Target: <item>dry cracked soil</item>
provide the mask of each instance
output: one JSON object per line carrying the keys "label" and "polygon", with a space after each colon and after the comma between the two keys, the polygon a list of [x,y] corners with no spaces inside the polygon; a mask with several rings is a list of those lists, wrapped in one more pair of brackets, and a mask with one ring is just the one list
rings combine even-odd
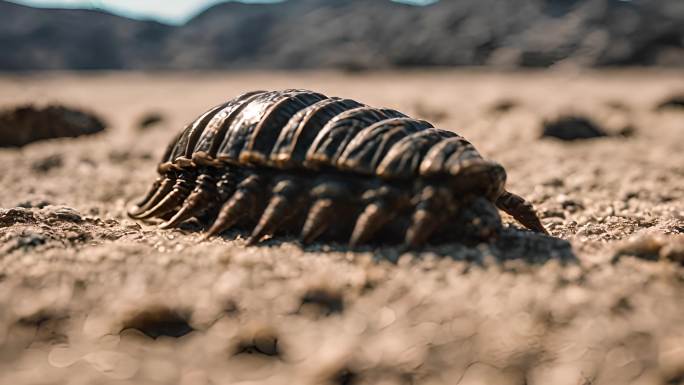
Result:
{"label": "dry cracked soil", "polygon": [[[667,98],[684,92],[682,71],[627,70],[623,71],[493,73],[464,71],[341,74],[329,72],[269,73],[70,73],[0,76],[0,106],[61,103],[94,111],[109,123],[106,132],[89,136],[42,141],[18,148],[0,150],[0,384],[562,384],[684,384],[684,110],[675,103],[657,108]],[[407,112],[464,135],[487,157],[501,161],[509,173],[508,188],[532,200],[553,237],[528,233],[505,217],[506,229],[496,243],[476,245],[444,244],[409,252],[384,245],[351,251],[340,244],[317,244],[304,248],[292,238],[276,238],[258,246],[245,246],[245,234],[236,231],[204,242],[192,224],[168,232],[127,218],[125,208],[148,187],[167,141],[186,123],[211,106],[249,89],[309,88]],[[541,136],[544,126],[567,117],[603,131],[600,137],[570,141]],[[569,136],[587,127],[554,125]]]}

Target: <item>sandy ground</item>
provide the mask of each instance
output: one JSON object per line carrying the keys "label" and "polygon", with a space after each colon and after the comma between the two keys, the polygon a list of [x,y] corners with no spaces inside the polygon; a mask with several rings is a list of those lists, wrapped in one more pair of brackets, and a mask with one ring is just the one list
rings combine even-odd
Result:
{"label": "sandy ground", "polygon": [[[326,73],[158,74],[57,74],[33,76],[0,76],[0,105],[59,102],[94,110],[110,123],[106,134],[41,142],[18,149],[0,149],[0,384],[457,384],[684,384],[684,242],[684,111],[654,111],[661,99],[684,89],[682,72],[632,71],[621,72],[489,74],[476,72],[380,73],[349,75]],[[203,243],[192,229],[159,231],[152,225],[128,220],[124,208],[154,180],[156,161],[173,133],[204,110],[248,89],[311,88],[328,94],[355,98],[371,105],[392,107],[436,122],[469,138],[484,155],[499,161],[509,170],[509,189],[532,200],[554,238],[519,231],[511,221],[499,242],[471,247],[450,243],[406,254],[391,246],[351,252],[340,245],[319,244],[304,249],[293,239],[279,238],[257,247],[245,247],[244,235],[237,232]],[[540,138],[541,122],[563,113],[585,114],[615,136],[574,142]],[[135,123],[148,112],[160,112],[167,120],[144,131]],[[502,101],[514,102],[507,112],[492,109]],[[632,135],[616,135],[631,126]]]}

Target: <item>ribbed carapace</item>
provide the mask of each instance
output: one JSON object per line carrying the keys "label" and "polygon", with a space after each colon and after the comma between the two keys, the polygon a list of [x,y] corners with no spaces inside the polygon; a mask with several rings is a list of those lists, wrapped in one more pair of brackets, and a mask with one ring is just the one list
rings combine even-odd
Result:
{"label": "ribbed carapace", "polygon": [[522,198],[505,190],[506,172],[498,163],[483,159],[470,142],[453,132],[435,128],[428,122],[411,118],[395,110],[370,107],[350,99],[337,98],[306,90],[251,91],[213,108],[188,125],[171,141],[158,168],[160,175],[144,198],[128,212],[136,219],[160,218],[165,221],[160,227],[169,228],[193,217],[210,221],[207,236],[216,235],[233,226],[251,230],[250,243],[255,243],[267,236],[282,233],[298,234],[305,245],[319,239],[348,241],[352,247],[374,241],[401,243],[415,248],[425,243],[465,239],[489,240],[502,227],[497,208],[510,214],[528,229],[545,232],[531,205]]}

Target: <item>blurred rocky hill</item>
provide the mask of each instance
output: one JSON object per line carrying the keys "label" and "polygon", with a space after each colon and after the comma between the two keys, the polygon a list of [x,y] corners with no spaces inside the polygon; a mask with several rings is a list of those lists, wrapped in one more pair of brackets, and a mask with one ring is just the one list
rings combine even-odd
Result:
{"label": "blurred rocky hill", "polygon": [[641,65],[684,66],[684,0],[442,0],[429,6],[419,7],[383,0],[293,0],[270,4],[222,3],[206,10],[182,26],[170,26],[155,22],[133,20],[99,11],[36,9],[0,0],[0,70],[67,69],[211,69],[234,68],[340,68],[350,70],[404,67],[488,65],[510,67],[546,67],[556,65],[605,66]]}
{"label": "blurred rocky hill", "polygon": [[142,22],[92,10],[52,9],[40,9],[18,5],[0,0],[0,70],[63,69],[116,69],[157,67],[164,60],[159,56],[159,52],[173,32],[173,27],[154,22]]}

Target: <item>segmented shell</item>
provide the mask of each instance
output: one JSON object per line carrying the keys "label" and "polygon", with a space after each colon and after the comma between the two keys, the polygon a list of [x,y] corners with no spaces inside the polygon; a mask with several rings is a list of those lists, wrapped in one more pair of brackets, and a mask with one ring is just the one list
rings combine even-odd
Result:
{"label": "segmented shell", "polygon": [[330,98],[316,92],[301,90],[259,91],[243,94],[206,112],[184,129],[165,156],[161,170],[173,165],[183,167],[191,166],[193,160],[200,164],[216,164],[216,161],[229,164],[263,166],[286,169],[315,169],[330,167],[343,171],[387,178],[407,178],[455,173],[462,160],[483,159],[466,139],[452,132],[435,128],[428,122],[411,118],[395,110],[372,108],[350,99]]}
{"label": "segmented shell", "polygon": [[[511,214],[528,228],[541,232],[545,231],[529,203],[504,189],[506,173],[498,163],[484,159],[466,139],[453,132],[435,128],[429,122],[411,118],[395,110],[369,107],[353,100],[326,96],[317,92],[291,89],[282,91],[257,91],[245,93],[204,113],[180,132],[169,145],[158,168],[160,176],[146,195],[129,213],[134,218],[143,219],[156,217],[167,220],[161,227],[172,227],[187,219],[209,212],[214,218],[207,235],[217,234],[245,219],[253,228],[250,243],[287,226],[301,229],[301,241],[309,243],[325,232],[350,234],[350,244],[355,245],[369,241],[385,228],[390,234],[405,233],[405,244],[416,246],[431,238],[473,227],[478,237],[490,237],[501,224],[495,206]],[[474,226],[470,221],[474,215],[479,217]],[[456,225],[452,232],[447,224]]]}

